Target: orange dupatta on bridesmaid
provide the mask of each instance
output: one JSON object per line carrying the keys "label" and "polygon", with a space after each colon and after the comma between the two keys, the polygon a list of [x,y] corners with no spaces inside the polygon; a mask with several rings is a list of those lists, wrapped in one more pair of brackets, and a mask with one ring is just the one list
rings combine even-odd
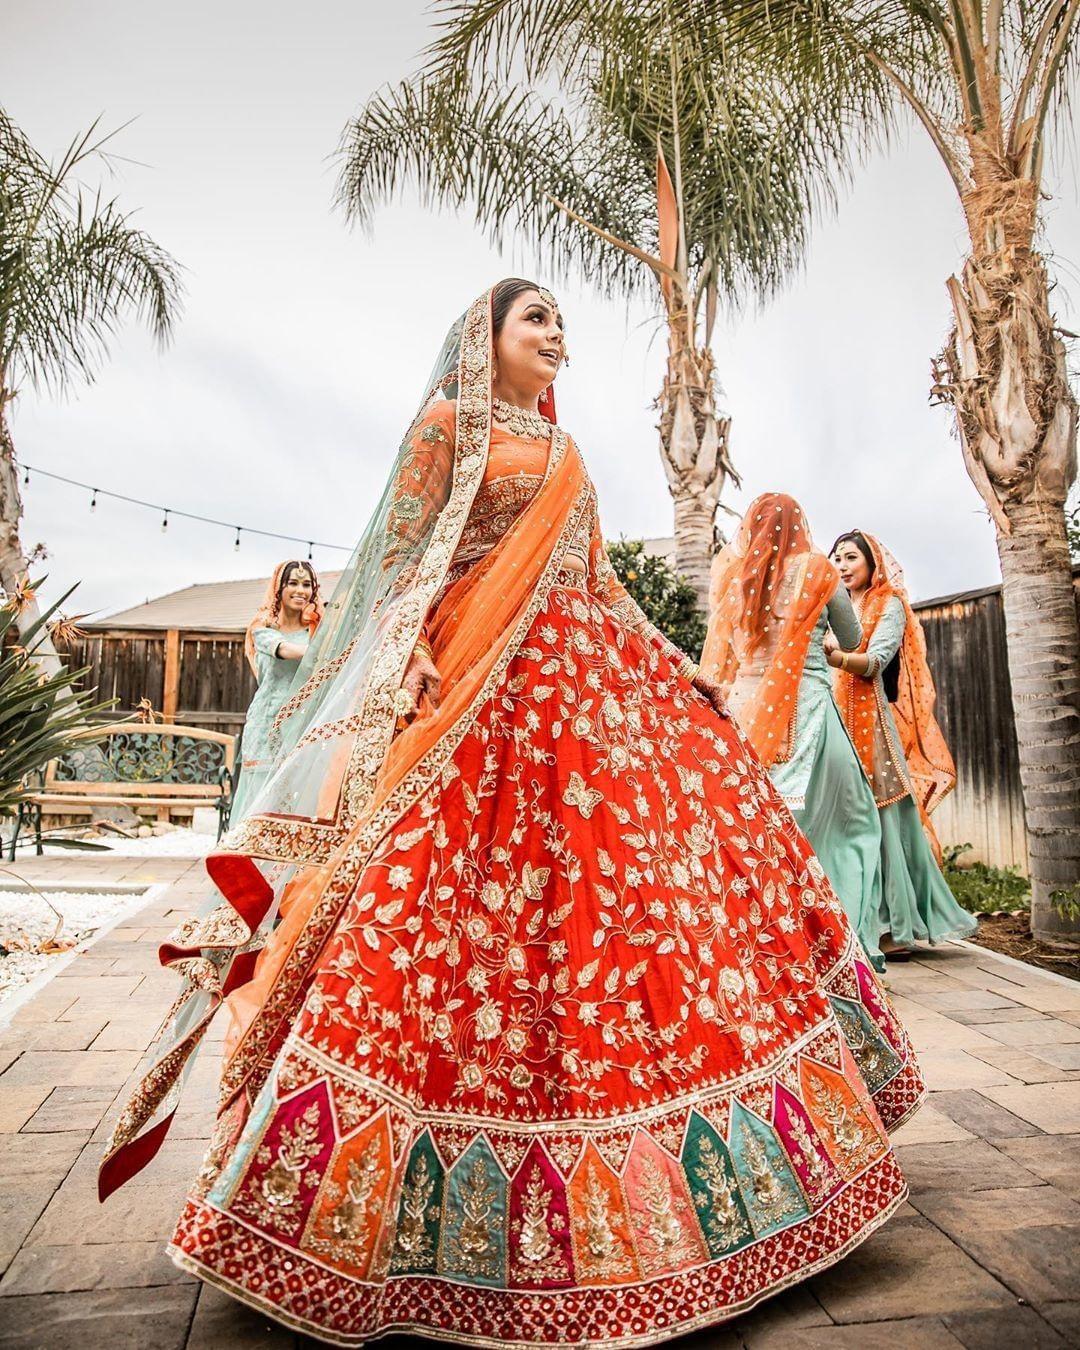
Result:
{"label": "orange dupatta on bridesmaid", "polygon": [[765,493],[749,506],[734,539],[714,560],[710,589],[709,626],[701,663],[703,673],[729,688],[743,664],[761,665],[762,672],[756,688],[737,720],[766,768],[789,755],[799,685],[812,633],[839,580],[835,567],[813,545],[806,520],[798,503],[785,494]]}
{"label": "orange dupatta on bridesmaid", "polygon": [[[925,635],[909,600],[900,563],[875,537],[860,531],[874,558],[872,579],[864,594],[860,614],[864,637],[858,650],[865,653],[889,599],[895,597],[904,606],[905,628],[899,655],[900,669],[896,701],[891,705],[923,825],[940,859],[940,848],[928,816],[956,784],[955,764],[934,714],[936,690],[928,662]],[[868,777],[874,778],[874,725],[878,713],[876,681],[839,669],[835,676],[836,697],[849,732]]]}

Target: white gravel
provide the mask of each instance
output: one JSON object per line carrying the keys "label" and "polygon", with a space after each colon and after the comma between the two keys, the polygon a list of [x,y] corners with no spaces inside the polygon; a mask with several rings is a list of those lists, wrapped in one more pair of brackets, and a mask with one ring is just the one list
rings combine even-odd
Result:
{"label": "white gravel", "polygon": [[[215,845],[215,835],[184,829],[179,829],[162,835],[131,839],[116,835],[104,835],[94,838],[92,842],[107,845],[109,855],[117,857],[162,858],[203,858]],[[50,856],[63,855],[70,858],[85,857],[92,862],[107,856],[104,852],[82,853],[50,844],[45,840],[45,852]]]}
{"label": "white gravel", "polygon": [[[0,890],[0,946],[8,953],[0,956],[0,1026],[14,1012],[16,1007],[48,981],[79,950],[105,928],[112,926],[127,914],[135,912],[147,903],[147,892],[79,892],[42,890],[40,894],[28,891]],[[61,951],[43,954],[35,949],[51,939],[56,931],[57,917],[50,905],[64,917],[57,944],[71,944]]]}

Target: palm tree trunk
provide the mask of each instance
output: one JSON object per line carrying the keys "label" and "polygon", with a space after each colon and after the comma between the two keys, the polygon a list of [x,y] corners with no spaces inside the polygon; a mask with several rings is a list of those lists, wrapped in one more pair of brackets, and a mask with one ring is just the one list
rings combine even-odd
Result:
{"label": "palm tree trunk", "polygon": [[715,518],[720,495],[729,477],[738,482],[729,457],[730,420],[716,413],[712,355],[707,347],[697,349],[681,341],[674,325],[670,331],[668,369],[659,399],[661,456],[674,504],[676,569],[694,588],[701,612],[707,614],[710,570],[716,543]]}
{"label": "palm tree trunk", "polygon": [[949,279],[955,326],[938,368],[937,391],[955,404],[966,467],[995,521],[1002,575],[1008,659],[1029,847],[1032,888],[1032,929],[1036,936],[1055,939],[1080,937],[1080,924],[1061,915],[1054,901],[1080,897],[1080,642],[1063,505],[1076,473],[1077,404],[1068,383],[1065,352],[1049,308],[1049,289],[1044,260],[1031,249],[1037,194],[1030,179],[984,185],[965,200],[973,248],[961,279]]}
{"label": "palm tree trunk", "polygon": [[676,571],[694,587],[700,612],[707,615],[710,573],[714,548],[714,532],[715,504],[710,505],[707,499],[687,492],[673,492]]}
{"label": "palm tree trunk", "polygon": [[[7,406],[13,396],[0,385],[0,586],[9,597],[21,596],[15,627],[22,634],[40,620],[40,610],[33,592],[28,589],[30,563],[24,551],[20,536],[20,524],[23,512],[14,447],[7,418]],[[62,663],[48,632],[43,630],[38,635],[34,645],[33,659],[45,673],[56,673],[62,669]]]}
{"label": "palm tree trunk", "polygon": [[1076,936],[1080,930],[1054,907],[1054,896],[1064,898],[1080,884],[1080,647],[1075,596],[1063,513],[1045,510],[1040,504],[1024,502],[1008,508],[1012,533],[998,535],[1010,676],[1028,840],[1033,895],[1031,928],[1036,936],[1052,940]]}

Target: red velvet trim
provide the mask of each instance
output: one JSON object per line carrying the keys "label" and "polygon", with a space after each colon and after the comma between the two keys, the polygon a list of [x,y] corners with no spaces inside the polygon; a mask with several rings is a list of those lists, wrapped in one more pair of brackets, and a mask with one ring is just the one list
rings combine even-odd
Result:
{"label": "red velvet trim", "polygon": [[155,1156],[167,1134],[175,1113],[170,1113],[167,1117],[102,1162],[98,1175],[98,1189],[99,1201],[103,1202],[115,1191],[145,1167]]}

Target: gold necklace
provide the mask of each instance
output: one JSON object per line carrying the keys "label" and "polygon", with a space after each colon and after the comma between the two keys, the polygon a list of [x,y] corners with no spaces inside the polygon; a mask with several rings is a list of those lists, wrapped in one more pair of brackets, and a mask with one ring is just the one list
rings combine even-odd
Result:
{"label": "gold necklace", "polygon": [[549,439],[551,432],[551,424],[538,412],[522,408],[495,397],[492,402],[492,414],[494,419],[516,435],[541,439]]}

